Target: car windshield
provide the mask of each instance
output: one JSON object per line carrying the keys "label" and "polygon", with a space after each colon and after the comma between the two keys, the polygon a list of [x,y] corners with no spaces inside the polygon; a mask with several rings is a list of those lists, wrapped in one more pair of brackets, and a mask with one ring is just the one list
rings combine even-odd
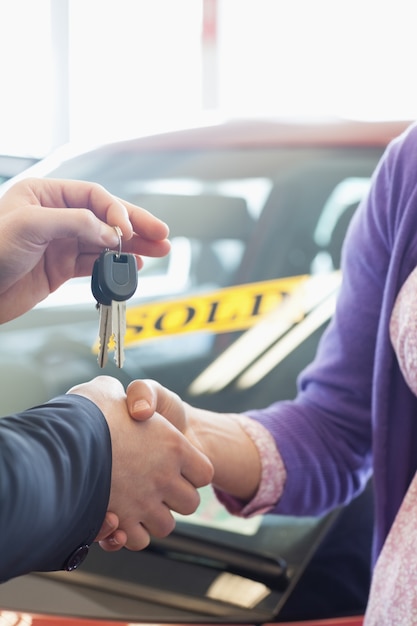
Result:
{"label": "car windshield", "polygon": [[[361,198],[366,194],[372,172],[381,153],[379,149],[351,148],[265,148],[152,152],[140,152],[127,148],[123,151],[104,149],[85,154],[64,163],[47,175],[97,181],[119,196],[141,205],[169,223],[172,252],[165,259],[145,259],[136,294],[127,304],[126,356],[124,374],[132,378],[143,376],[155,378],[185,397],[208,407],[236,411],[265,405],[277,399],[291,397],[295,391],[295,376],[312,355],[308,336],[299,350],[295,347],[276,368],[257,379],[257,385],[242,382],[238,365],[228,361],[227,381],[212,393],[209,377],[200,379],[211,363],[243,336],[243,349],[251,351],[246,335],[265,315],[305,287],[305,277],[315,278],[324,298],[333,289],[340,263],[340,249],[347,225]],[[72,335],[90,347],[96,342],[97,329],[91,321],[97,321],[89,280],[81,279],[64,286],[38,306],[37,317],[45,321],[46,336],[39,334],[29,341],[21,334],[22,351],[51,340],[51,325],[68,337]],[[260,357],[254,350],[252,362]],[[69,328],[68,319],[76,322]],[[271,336],[271,345],[278,339]]]}
{"label": "car windshield", "polygon": [[[361,199],[365,196],[382,148],[299,148],[295,147],[149,151],[136,151],[126,148],[103,148],[71,159],[47,174],[51,177],[96,181],[117,195],[146,208],[169,224],[173,251],[166,259],[145,259],[135,296],[127,304],[126,358],[122,371],[110,361],[106,373],[117,377],[125,384],[136,378],[154,378],[193,404],[210,409],[235,412],[262,407],[295,394],[297,373],[313,358],[319,337],[331,316],[340,279],[340,252],[346,228]],[[108,610],[104,601],[91,612],[85,606],[83,615],[137,617],[136,608],[129,609],[129,602],[140,601],[141,619],[181,620],[241,618],[250,610],[252,619],[270,619],[282,602],[287,580],[296,579],[330,522],[328,518],[319,519],[260,516],[244,520],[228,515],[209,488],[202,490],[202,505],[194,516],[178,517],[177,531],[170,539],[153,541],[149,551],[108,555],[97,550],[72,580],[100,575],[100,585],[108,590],[119,581],[124,581],[124,600],[119,609]],[[76,280],[60,289],[28,314],[2,327],[4,390],[2,413],[27,407],[64,392],[72,385],[100,374],[96,360],[98,316],[88,280]],[[28,372],[25,393],[12,388],[16,370]],[[167,560],[187,565],[179,577]],[[222,592],[214,583],[223,575]],[[153,597],[148,596],[153,586],[161,591]],[[235,580],[240,580],[239,592],[232,591]],[[246,552],[244,568],[239,556]],[[232,577],[227,587],[226,573]]]}

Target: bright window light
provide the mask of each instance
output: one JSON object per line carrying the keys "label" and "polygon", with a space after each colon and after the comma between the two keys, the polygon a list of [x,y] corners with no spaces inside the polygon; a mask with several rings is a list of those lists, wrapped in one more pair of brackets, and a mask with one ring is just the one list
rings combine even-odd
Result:
{"label": "bright window light", "polygon": [[[415,57],[415,0],[244,0],[217,0],[218,18],[217,38],[210,41],[210,55],[202,45],[203,0],[2,0],[0,10],[0,52],[2,60],[2,97],[0,101],[0,153],[42,155],[68,140],[80,143],[95,144],[199,123],[205,105],[221,117],[249,115],[333,116],[361,119],[415,119],[417,115],[417,82],[413,80]],[[210,88],[213,92],[212,99],[206,94]]]}
{"label": "bright window light", "polygon": [[97,142],[148,133],[170,124],[174,120],[185,120],[201,108],[201,76],[200,40],[201,28],[201,2],[194,0],[89,0],[85,2],[71,1],[70,6],[70,95],[71,139],[77,141],[89,138]]}
{"label": "bright window light", "polygon": [[2,93],[0,101],[0,153],[5,154],[42,155],[50,149],[52,140],[53,97],[50,19],[50,0],[15,0],[7,2],[3,1],[0,7],[0,46]]}

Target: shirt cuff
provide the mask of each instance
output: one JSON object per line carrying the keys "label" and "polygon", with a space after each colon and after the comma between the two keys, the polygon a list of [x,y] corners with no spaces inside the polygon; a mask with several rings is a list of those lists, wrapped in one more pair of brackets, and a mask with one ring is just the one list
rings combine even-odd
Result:
{"label": "shirt cuff", "polygon": [[283,461],[272,436],[266,428],[254,419],[241,415],[238,423],[254,443],[258,450],[261,461],[261,478],[258,491],[250,502],[244,502],[218,489],[214,489],[216,496],[229,512],[240,517],[250,517],[266,513],[275,507],[283,492],[287,475]]}

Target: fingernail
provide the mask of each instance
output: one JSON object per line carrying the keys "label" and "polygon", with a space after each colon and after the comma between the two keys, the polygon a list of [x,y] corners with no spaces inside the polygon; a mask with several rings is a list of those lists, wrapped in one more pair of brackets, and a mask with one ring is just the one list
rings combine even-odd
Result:
{"label": "fingernail", "polygon": [[108,542],[114,545],[119,545],[119,541],[117,541],[116,537],[112,536],[107,539]]}
{"label": "fingernail", "polygon": [[148,401],[144,399],[142,399],[134,402],[133,406],[133,410],[135,413],[150,409],[150,405]]}
{"label": "fingernail", "polygon": [[120,228],[117,226],[113,226],[102,221],[102,232],[107,244],[111,248],[115,248],[119,247],[121,240],[122,236]]}

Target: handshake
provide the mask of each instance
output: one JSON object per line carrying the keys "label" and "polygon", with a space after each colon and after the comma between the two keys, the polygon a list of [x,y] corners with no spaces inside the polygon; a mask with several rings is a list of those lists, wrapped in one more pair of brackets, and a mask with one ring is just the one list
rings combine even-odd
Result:
{"label": "handshake", "polygon": [[126,547],[132,550],[141,550],[149,544],[151,536],[164,537],[174,530],[175,522],[172,511],[187,515],[195,511],[200,501],[197,489],[210,483],[213,478],[213,466],[197,441],[187,420],[186,405],[177,395],[153,381],[133,381],[125,391],[120,382],[110,376],[99,376],[91,381],[75,386],[67,394],[77,394],[91,400],[101,411],[106,419],[110,434],[112,454],[111,486],[107,513],[99,534],[96,539],[105,551],[114,551]]}
{"label": "handshake", "polygon": [[[173,530],[175,523],[172,513],[191,514],[199,505],[198,488],[211,483],[222,491],[244,502],[252,498],[260,481],[261,464],[257,448],[239,425],[239,416],[213,413],[187,405],[175,394],[153,381],[133,381],[125,391],[117,379],[100,375],[92,381],[75,386],[62,396],[17,414],[2,417],[0,423],[0,582],[33,571],[68,569],[95,538],[108,552],[123,548],[138,550],[147,547],[151,536],[164,537]],[[16,183],[0,196],[0,324],[24,314],[71,278],[91,275],[95,261],[103,249],[117,247],[123,235],[123,251],[135,255],[139,270],[142,265],[142,256],[161,257],[169,253],[168,226],[143,209],[114,196],[99,185],[83,181],[28,178]]]}

